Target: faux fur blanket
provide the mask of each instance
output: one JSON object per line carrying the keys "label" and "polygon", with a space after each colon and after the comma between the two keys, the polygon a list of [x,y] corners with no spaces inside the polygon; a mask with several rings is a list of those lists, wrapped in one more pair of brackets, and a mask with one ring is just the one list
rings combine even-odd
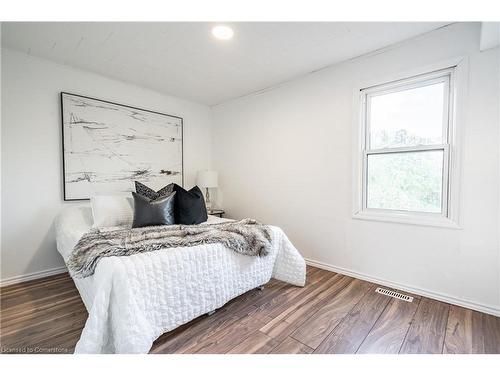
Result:
{"label": "faux fur blanket", "polygon": [[68,260],[67,265],[72,276],[79,278],[84,278],[92,275],[100,259],[104,257],[117,256],[125,256],[167,248],[182,247],[188,247],[206,244],[219,243],[240,254],[251,256],[264,256],[268,254],[271,244],[271,229],[251,219],[213,224],[160,226],[104,231],[96,229],[84,234],[73,250]]}

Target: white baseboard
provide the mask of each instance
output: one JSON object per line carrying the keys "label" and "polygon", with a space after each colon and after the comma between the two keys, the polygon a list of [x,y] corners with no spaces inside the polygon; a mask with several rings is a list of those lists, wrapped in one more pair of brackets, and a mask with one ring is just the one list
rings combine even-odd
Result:
{"label": "white baseboard", "polygon": [[64,266],[60,267],[47,270],[41,271],[36,272],[24,275],[16,276],[0,280],[0,287],[2,287],[27,281],[33,280],[62,273],[67,272],[67,268]]}
{"label": "white baseboard", "polygon": [[493,306],[485,305],[451,296],[398,283],[375,277],[340,267],[327,264],[322,262],[306,259],[306,264],[319,268],[360,279],[392,288],[397,289],[444,302],[500,317],[500,308]]}
{"label": "white baseboard", "polygon": [[[426,290],[371,276],[344,268],[331,265],[322,262],[306,259],[306,264],[319,268],[356,278],[411,293],[438,300],[447,303],[467,308],[500,317],[500,308],[481,304],[447,295]],[[67,267],[60,267],[24,275],[7,278],[0,281],[0,287],[37,279],[62,273],[67,272]]]}

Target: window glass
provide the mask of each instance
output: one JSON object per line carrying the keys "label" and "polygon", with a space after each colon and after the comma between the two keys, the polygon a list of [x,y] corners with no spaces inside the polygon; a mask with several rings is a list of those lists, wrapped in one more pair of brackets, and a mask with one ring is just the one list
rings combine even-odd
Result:
{"label": "window glass", "polygon": [[441,82],[425,86],[380,95],[368,96],[369,103],[368,107],[369,127],[369,149],[376,149],[440,144],[445,143],[443,137],[443,128],[445,89],[445,83]]}
{"label": "window glass", "polygon": [[443,150],[433,150],[431,151],[404,152],[377,154],[369,154],[367,161],[367,187],[366,202],[368,208],[438,213],[442,212]]}

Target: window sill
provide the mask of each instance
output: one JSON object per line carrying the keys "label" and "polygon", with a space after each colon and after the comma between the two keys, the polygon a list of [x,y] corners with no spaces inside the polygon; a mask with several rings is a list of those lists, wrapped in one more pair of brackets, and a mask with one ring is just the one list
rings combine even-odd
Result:
{"label": "window sill", "polygon": [[424,226],[437,227],[459,230],[463,228],[456,222],[449,218],[439,217],[432,217],[400,213],[389,213],[367,212],[358,212],[353,214],[352,218],[358,220],[376,221],[383,222],[403,224]]}

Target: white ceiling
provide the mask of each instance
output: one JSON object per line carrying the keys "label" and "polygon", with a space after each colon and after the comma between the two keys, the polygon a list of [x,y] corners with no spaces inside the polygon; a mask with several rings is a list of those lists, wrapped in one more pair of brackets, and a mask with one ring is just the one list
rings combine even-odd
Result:
{"label": "white ceiling", "polygon": [[213,105],[280,83],[326,66],[364,54],[446,25],[446,23],[374,23],[341,23],[337,22],[321,23],[226,23],[233,27],[235,35],[231,41],[221,41],[213,38],[210,31],[214,23],[91,23],[7,23],[2,23],[2,42],[9,47],[65,64],[197,102]]}

